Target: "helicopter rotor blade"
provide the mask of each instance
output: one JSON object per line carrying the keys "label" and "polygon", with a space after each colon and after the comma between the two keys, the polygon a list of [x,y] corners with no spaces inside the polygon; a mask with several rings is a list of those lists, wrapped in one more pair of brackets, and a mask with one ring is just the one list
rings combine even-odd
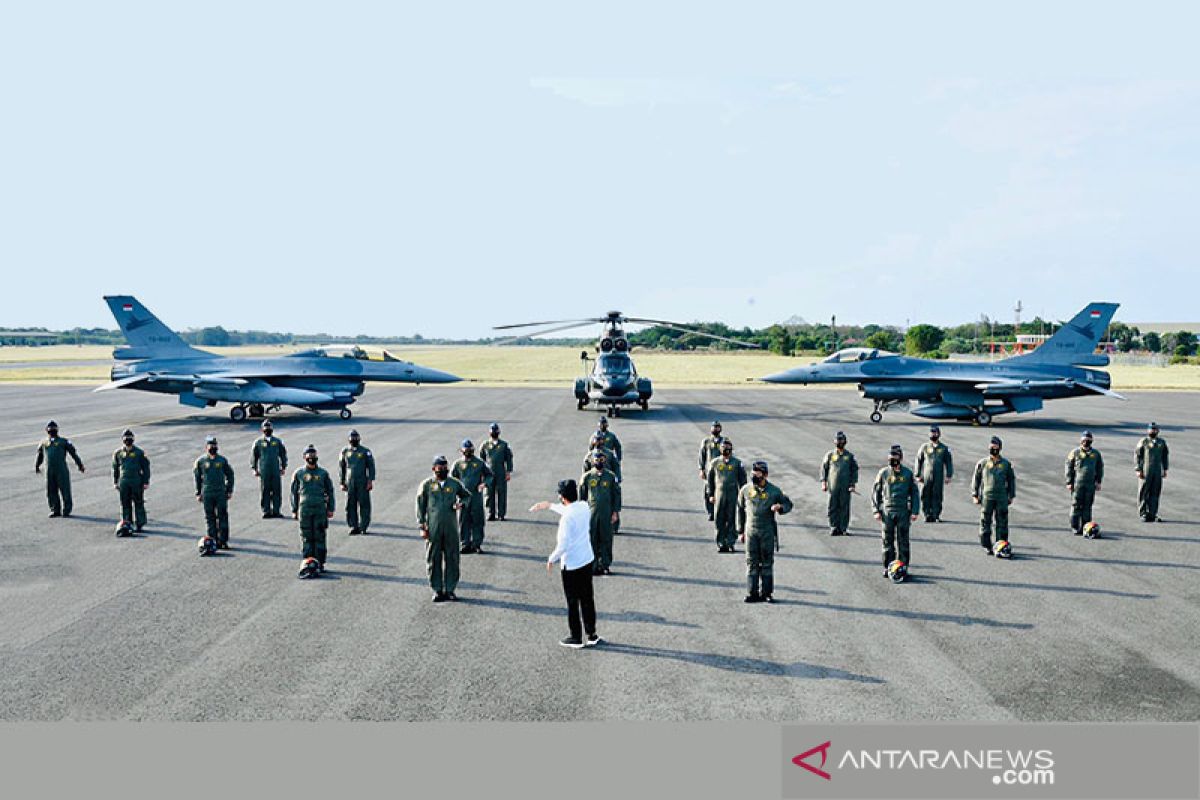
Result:
{"label": "helicopter rotor blade", "polygon": [[656,325],[681,332],[723,341],[744,347],[757,349],[761,348],[760,344],[747,342],[706,332],[700,330],[688,328],[684,326],[674,323],[665,321],[642,318],[631,318],[626,318],[628,322]]}
{"label": "helicopter rotor blade", "polygon": [[492,330],[500,330],[533,327],[546,325],[577,324],[593,324],[607,321],[607,318],[586,318],[584,319],[568,320],[546,321],[525,323],[494,326]]}
{"label": "helicopter rotor blade", "polygon": [[490,346],[499,346],[509,344],[524,339],[572,329],[591,326],[595,324],[592,320],[584,322],[573,322],[570,324],[539,331],[527,333],[492,342]]}

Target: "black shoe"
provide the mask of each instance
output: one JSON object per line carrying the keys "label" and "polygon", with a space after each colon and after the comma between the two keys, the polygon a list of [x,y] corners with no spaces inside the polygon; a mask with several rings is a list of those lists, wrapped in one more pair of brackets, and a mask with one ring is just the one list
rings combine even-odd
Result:
{"label": "black shoe", "polygon": [[774,599],[772,594],[766,594],[762,596],[762,601],[767,603],[772,604],[776,602]]}
{"label": "black shoe", "polygon": [[757,603],[762,602],[762,598],[756,593],[752,593],[747,595],[744,599],[743,603]]}
{"label": "black shoe", "polygon": [[586,636],[585,646],[589,647],[596,646],[604,641],[598,635],[593,633]]}
{"label": "black shoe", "polygon": [[472,551],[473,554],[485,554],[481,546],[473,546]]}
{"label": "black shoe", "polygon": [[273,515],[269,512],[265,512],[261,515],[263,519],[268,519],[272,518]]}
{"label": "black shoe", "polygon": [[497,519],[498,518],[494,515],[490,515],[487,517],[487,521],[496,521]]}
{"label": "black shoe", "polygon": [[460,548],[460,554],[469,554],[473,552],[469,545],[465,545]]}
{"label": "black shoe", "polygon": [[446,594],[442,592],[437,592],[432,597],[432,602],[437,603],[446,602],[447,598]]}
{"label": "black shoe", "polygon": [[986,555],[990,556],[994,556],[994,552],[992,548],[990,547],[984,547],[983,549]]}
{"label": "black shoe", "polygon": [[359,529],[355,527],[351,527],[348,532],[348,535],[353,536],[357,535],[360,533]]}
{"label": "black shoe", "polygon": [[323,575],[326,571],[326,569],[325,565],[322,561],[318,566],[318,573]]}
{"label": "black shoe", "polygon": [[505,521],[507,517],[503,516],[498,517],[499,521]]}
{"label": "black shoe", "polygon": [[64,511],[61,516],[65,518],[68,518],[72,516],[72,512],[68,511]]}
{"label": "black shoe", "polygon": [[229,550],[229,545],[227,541],[219,541],[217,545],[218,549],[225,550]]}
{"label": "black shoe", "polygon": [[585,646],[583,641],[572,636],[568,636],[560,640],[559,644],[562,646],[573,649],[581,649]]}
{"label": "black shoe", "polygon": [[835,528],[836,529],[831,529],[829,533],[830,536],[837,536],[841,535],[839,530]]}
{"label": "black shoe", "polygon": [[1082,530],[1076,529],[1074,531],[1073,529],[1073,534],[1077,536],[1081,536],[1082,534]]}
{"label": "black shoe", "polygon": [[63,515],[59,512],[53,512],[53,511],[47,514],[48,518],[57,518]]}
{"label": "black shoe", "polygon": [[453,602],[457,602],[459,599],[454,592],[448,592],[444,595],[446,599]]}
{"label": "black shoe", "polygon": [[709,515],[708,513],[708,521],[714,521],[714,515],[710,513]]}
{"label": "black shoe", "polygon": [[139,533],[143,531],[144,525],[140,524],[139,524],[135,526],[135,532],[139,532]]}

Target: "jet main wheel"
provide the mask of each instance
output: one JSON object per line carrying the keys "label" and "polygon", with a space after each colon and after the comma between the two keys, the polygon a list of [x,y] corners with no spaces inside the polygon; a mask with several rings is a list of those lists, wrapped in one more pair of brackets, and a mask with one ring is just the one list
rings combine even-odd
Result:
{"label": "jet main wheel", "polygon": [[979,410],[974,417],[976,423],[981,426],[989,426],[992,422],[992,415],[985,410]]}
{"label": "jet main wheel", "polygon": [[254,403],[249,406],[249,415],[252,417],[263,417],[265,414],[264,406],[259,403]]}
{"label": "jet main wheel", "polygon": [[640,400],[639,403],[640,407],[644,410],[648,410],[648,400]]}
{"label": "jet main wheel", "polygon": [[883,417],[881,412],[877,411],[873,411],[870,416],[870,422],[877,424],[881,422]]}
{"label": "jet main wheel", "polygon": [[342,420],[348,420],[352,417],[352,413],[350,409],[346,407],[344,407],[340,410],[339,415]]}
{"label": "jet main wheel", "polygon": [[240,405],[230,408],[230,417],[233,422],[243,422],[247,417],[247,412],[245,407]]}

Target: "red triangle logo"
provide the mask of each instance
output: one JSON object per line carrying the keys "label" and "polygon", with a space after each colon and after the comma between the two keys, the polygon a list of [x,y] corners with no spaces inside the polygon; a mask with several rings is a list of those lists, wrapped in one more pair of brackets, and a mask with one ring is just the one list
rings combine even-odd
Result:
{"label": "red triangle logo", "polygon": [[[792,763],[807,770],[812,773],[827,780],[831,780],[831,775],[823,770],[827,759],[827,752],[831,744],[831,740],[826,742],[811,749],[793,758]],[[818,752],[821,754],[820,766],[816,767],[804,761]]]}

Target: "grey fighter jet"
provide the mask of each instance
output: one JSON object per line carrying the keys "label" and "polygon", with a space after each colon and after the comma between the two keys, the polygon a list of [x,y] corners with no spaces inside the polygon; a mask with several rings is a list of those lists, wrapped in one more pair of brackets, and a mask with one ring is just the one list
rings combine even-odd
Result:
{"label": "grey fighter jet", "polygon": [[1094,368],[1108,365],[1109,357],[1095,351],[1119,304],[1091,303],[1032,352],[993,362],[956,362],[915,358],[869,348],[851,348],[834,353],[823,361],[761,378],[770,383],[856,383],[863,397],[875,402],[870,421],[878,423],[887,409],[916,403],[910,412],[921,417],[943,420],[969,420],[988,426],[997,414],[1039,411],[1045,400],[1100,394],[1125,399],[1111,390],[1110,375]]}
{"label": "grey fighter jet", "polygon": [[382,350],[376,356],[357,346],[324,347],[277,357],[224,357],[189,346],[132,296],[108,296],[104,297],[129,346],[115,349],[110,382],[93,391],[124,388],[177,395],[181,404],[201,408],[214,406],[219,402],[234,403],[229,415],[234,422],[253,416],[261,416],[287,405],[315,412],[337,409],[344,420],[352,417],[349,407],[363,392],[365,382],[449,383],[462,380],[453,375],[401,360]]}

